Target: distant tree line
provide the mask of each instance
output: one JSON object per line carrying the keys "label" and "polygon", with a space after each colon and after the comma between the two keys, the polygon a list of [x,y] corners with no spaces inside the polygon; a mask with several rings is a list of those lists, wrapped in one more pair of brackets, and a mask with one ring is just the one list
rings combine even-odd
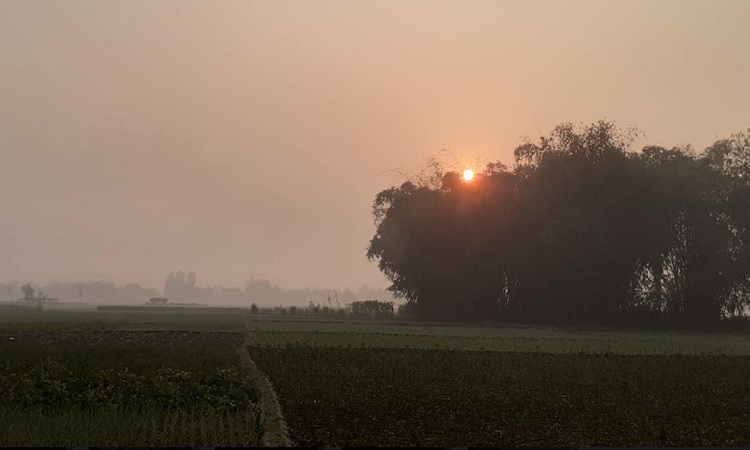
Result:
{"label": "distant tree line", "polygon": [[690,148],[648,146],[637,152],[629,150],[637,133],[603,120],[584,128],[565,123],[535,142],[527,141],[515,149],[515,167],[511,170],[500,163],[491,163],[469,183],[437,162],[427,176],[378,193],[372,207],[377,229],[366,254],[392,282],[391,292],[407,301],[409,311],[420,318],[446,320],[515,320],[555,323],[609,323],[656,320],[677,321],[692,324],[706,324],[744,314],[750,304],[750,130],[718,141],[698,154]]}
{"label": "distant tree line", "polygon": [[284,289],[266,279],[257,279],[253,277],[245,283],[245,288],[216,286],[210,287],[197,285],[195,272],[174,271],[167,276],[164,289],[164,297],[170,298],[170,302],[218,304],[248,306],[253,303],[259,306],[294,306],[303,307],[312,303],[320,307],[337,308],[343,308],[348,304],[357,300],[374,299],[385,301],[393,301],[393,293],[384,289],[375,289],[363,286],[356,291],[348,289]]}
{"label": "distant tree line", "polygon": [[367,300],[365,301],[356,301],[351,303],[349,307],[351,314],[356,317],[370,317],[379,318],[394,317],[394,306],[393,302],[386,302],[374,300]]}
{"label": "distant tree line", "polygon": [[249,307],[253,303],[265,307],[303,307],[313,303],[320,308],[343,309],[353,301],[375,299],[383,301],[393,301],[392,293],[383,289],[375,289],[364,286],[355,291],[348,289],[284,289],[272,283],[268,280],[251,278],[243,288],[218,286],[201,286],[197,284],[195,272],[174,271],[167,274],[163,292],[152,288],[146,288],[134,283],[129,283],[119,286],[110,281],[82,282],[53,282],[41,287],[31,282],[22,286],[17,282],[0,284],[0,301],[17,301],[20,297],[29,298],[37,298],[42,294],[67,302],[123,304],[142,305],[152,298],[165,298],[170,305],[178,304],[229,305],[240,307]]}
{"label": "distant tree line", "polygon": [[[284,307],[280,306],[259,308],[254,302],[250,306],[250,314],[273,315],[316,316],[334,318],[343,318],[348,317],[362,319],[392,319],[398,315],[394,311],[394,303],[390,301],[370,300],[364,300],[362,301],[354,301],[342,306],[329,306],[325,304],[316,303],[311,301],[307,307],[292,306]],[[399,317],[406,318],[410,317],[402,313]]]}
{"label": "distant tree line", "polygon": [[96,281],[94,282],[51,282],[42,287],[30,282],[19,287],[17,282],[0,284],[0,297],[7,301],[14,301],[19,299],[19,293],[24,299],[37,298],[41,296],[59,299],[66,302],[79,302],[84,303],[88,302],[99,303],[103,302],[123,304],[132,303],[142,304],[146,299],[159,295],[156,289],[145,288],[133,283],[129,283],[119,286],[110,281]]}

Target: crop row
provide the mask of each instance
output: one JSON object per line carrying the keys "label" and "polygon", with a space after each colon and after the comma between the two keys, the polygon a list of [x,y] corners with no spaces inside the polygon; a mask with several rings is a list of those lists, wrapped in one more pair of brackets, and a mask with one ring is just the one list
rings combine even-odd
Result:
{"label": "crop row", "polygon": [[257,414],[253,411],[226,411],[220,412],[200,409],[180,410],[171,410],[156,408],[134,410],[130,409],[107,408],[92,410],[69,410],[56,414],[46,414],[33,411],[0,408],[0,445],[10,447],[62,447],[83,446],[112,447],[209,447],[219,446],[254,447],[260,445],[257,427]]}
{"label": "crop row", "polygon": [[241,333],[236,333],[216,331],[183,331],[161,330],[142,331],[126,330],[55,331],[21,331],[13,332],[0,330],[0,345],[22,345],[26,344],[49,345],[82,345],[94,347],[103,344],[118,343],[132,345],[157,345],[162,348],[193,346],[198,345],[222,346],[223,345],[238,346],[242,338]]}
{"label": "crop row", "polygon": [[155,311],[151,310],[137,311],[126,310],[122,311],[83,311],[61,310],[37,311],[33,309],[29,311],[13,312],[5,310],[0,313],[0,330],[13,331],[56,331],[79,330],[91,331],[104,329],[173,330],[182,330],[186,329],[200,331],[210,330],[225,331],[242,331],[247,316],[233,312],[168,311]]}
{"label": "crop row", "polygon": [[440,335],[370,332],[334,331],[282,331],[256,330],[249,333],[250,342],[257,346],[284,348],[290,346],[361,348],[392,348],[470,351],[529,352],[570,354],[575,353],[636,355],[641,354],[660,354],[664,355],[687,354],[710,355],[715,354],[750,355],[750,341],[736,336],[723,336],[719,337],[670,335],[658,336],[633,334],[629,335],[584,334],[561,337],[535,336],[486,336]]}

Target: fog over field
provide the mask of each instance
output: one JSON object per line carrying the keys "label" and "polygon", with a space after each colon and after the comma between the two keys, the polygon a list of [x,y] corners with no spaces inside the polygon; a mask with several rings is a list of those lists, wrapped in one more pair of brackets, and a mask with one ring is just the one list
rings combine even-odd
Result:
{"label": "fog over field", "polygon": [[643,130],[637,146],[691,144],[698,150],[747,126],[750,115],[750,2],[713,0],[545,1],[456,1],[432,0],[401,2],[301,1],[50,1],[2,0],[0,8],[0,280],[39,283],[108,280],[163,290],[165,273],[181,269],[196,270],[203,285],[243,286],[252,277],[268,279],[287,289],[387,287],[386,279],[364,255],[374,231],[370,208],[377,192],[404,180],[393,169],[416,171],[443,147],[450,150],[460,166],[473,167],[477,161],[499,160],[512,165],[512,151],[524,136],[535,138],[565,121],[593,122],[603,117]]}

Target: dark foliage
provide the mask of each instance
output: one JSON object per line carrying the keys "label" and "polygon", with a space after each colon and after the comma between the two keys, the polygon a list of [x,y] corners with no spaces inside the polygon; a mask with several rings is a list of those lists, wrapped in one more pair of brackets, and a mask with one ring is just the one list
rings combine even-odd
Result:
{"label": "dark foliage", "polygon": [[352,302],[349,306],[352,315],[356,317],[394,317],[394,307],[393,302],[388,302],[373,300],[368,300],[366,301],[358,301]]}
{"label": "dark foliage", "polygon": [[471,182],[462,181],[457,173],[447,172],[431,177],[432,183],[407,183],[378,193],[372,210],[378,228],[366,253],[392,282],[391,290],[413,306],[412,311],[417,317],[445,320],[526,320],[563,323],[603,323],[667,320],[693,325],[704,325],[744,313],[750,302],[750,131],[716,143],[697,156],[688,148],[645,147],[639,152],[628,151],[636,133],[602,121],[580,130],[568,123],[557,127],[548,137],[521,145],[515,149],[516,167],[511,171],[499,163],[491,164]]}

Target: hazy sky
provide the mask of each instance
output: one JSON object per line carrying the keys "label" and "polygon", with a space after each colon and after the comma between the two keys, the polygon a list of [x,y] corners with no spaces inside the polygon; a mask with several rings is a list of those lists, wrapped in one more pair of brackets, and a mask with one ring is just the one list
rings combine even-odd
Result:
{"label": "hazy sky", "polygon": [[131,281],[161,287],[167,271],[181,269],[197,271],[199,284],[240,284],[251,276],[266,277],[286,287],[385,286],[386,281],[364,254],[374,229],[369,209],[376,192],[402,180],[388,171],[394,168],[416,169],[445,145],[468,162],[478,157],[511,163],[512,150],[523,135],[538,136],[562,121],[591,122],[604,117],[644,130],[647,142],[667,146],[690,143],[699,149],[750,124],[750,1],[627,0],[479,1],[332,1],[0,0],[0,281],[96,280]]}

